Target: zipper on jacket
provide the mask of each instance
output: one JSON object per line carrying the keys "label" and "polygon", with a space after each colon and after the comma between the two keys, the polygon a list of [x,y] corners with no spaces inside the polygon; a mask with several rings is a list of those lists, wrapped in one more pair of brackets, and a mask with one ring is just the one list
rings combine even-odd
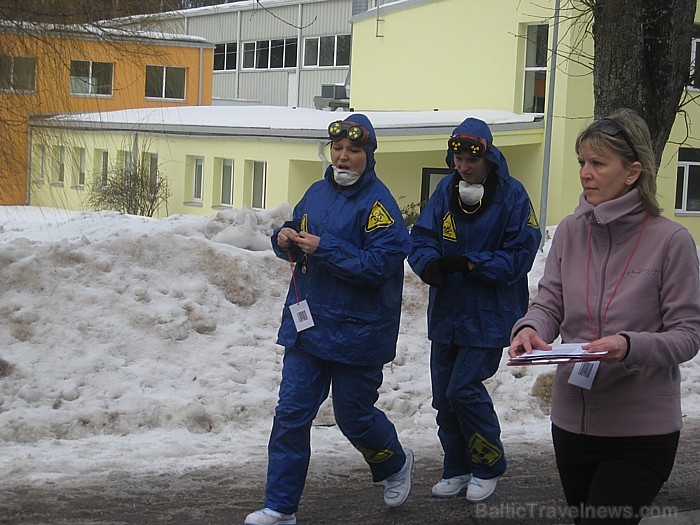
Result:
{"label": "zipper on jacket", "polygon": [[[602,336],[602,315],[604,300],[606,285],[606,281],[605,277],[607,269],[612,252],[612,232],[609,225],[605,225],[605,230],[607,231],[608,245],[606,253],[599,274],[600,284],[595,318],[598,333],[591,333],[591,341]],[[581,433],[585,433],[587,408],[585,392],[581,388],[581,404],[582,406],[580,423]],[[585,284],[589,286],[590,282]]]}

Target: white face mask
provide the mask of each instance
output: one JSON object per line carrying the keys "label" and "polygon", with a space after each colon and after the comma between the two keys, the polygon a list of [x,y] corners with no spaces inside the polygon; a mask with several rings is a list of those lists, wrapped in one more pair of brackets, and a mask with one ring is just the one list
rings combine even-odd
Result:
{"label": "white face mask", "polygon": [[470,184],[463,180],[459,180],[459,190],[460,200],[467,205],[474,205],[480,202],[484,194],[484,186],[481,184]]}
{"label": "white face mask", "polygon": [[335,181],[338,185],[346,187],[352,185],[358,181],[361,175],[359,173],[347,170],[342,169],[338,169],[336,166],[332,166],[333,170],[333,176]]}

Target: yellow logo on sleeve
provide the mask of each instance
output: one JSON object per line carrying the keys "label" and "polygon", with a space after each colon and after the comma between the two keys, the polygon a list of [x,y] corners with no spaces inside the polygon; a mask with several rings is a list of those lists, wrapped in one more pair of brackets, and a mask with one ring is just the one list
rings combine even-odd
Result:
{"label": "yellow logo on sleeve", "polygon": [[307,216],[307,214],[304,214],[301,221],[300,230],[304,232],[308,233]]}
{"label": "yellow logo on sleeve", "polygon": [[371,232],[377,229],[388,227],[394,224],[394,220],[380,202],[376,201],[371,210],[365,230],[367,232]]}
{"label": "yellow logo on sleeve", "polygon": [[453,217],[449,211],[445,216],[443,220],[442,229],[442,237],[447,240],[457,242],[456,226]]}

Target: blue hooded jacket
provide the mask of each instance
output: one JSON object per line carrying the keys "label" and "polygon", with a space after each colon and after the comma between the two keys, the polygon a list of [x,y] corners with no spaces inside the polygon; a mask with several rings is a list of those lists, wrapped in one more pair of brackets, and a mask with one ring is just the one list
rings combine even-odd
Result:
{"label": "blue hooded jacket", "polygon": [[[493,165],[497,181],[492,201],[477,214],[468,219],[450,210],[450,200],[457,175],[443,177],[410,232],[414,243],[408,261],[415,274],[422,275],[428,261],[447,255],[465,256],[477,267],[468,273],[451,273],[442,287],[430,287],[428,311],[428,336],[430,340],[444,344],[489,348],[502,348],[508,345],[512,326],[527,310],[529,299],[527,275],[531,268],[541,239],[541,233],[528,195],[522,184],[510,175],[505,157],[492,143],[493,137],[486,123],[478,119],[468,118],[453,130],[453,135],[468,134],[486,139],[488,147],[483,157]],[[450,168],[454,169],[452,153],[448,151],[446,161]]]}
{"label": "blue hooded jacket", "polygon": [[[296,262],[294,274],[285,303],[277,343],[286,347],[295,347],[324,359],[356,365],[381,365],[394,359],[400,319],[403,281],[403,262],[409,251],[411,240],[401,213],[394,198],[375,173],[376,136],[371,122],[363,114],[353,114],[344,120],[362,126],[372,138],[363,148],[367,155],[367,167],[359,180],[350,187],[340,187],[334,182],[332,166],[327,168],[323,179],[313,184],[294,208],[293,219],[282,225],[298,231],[303,230],[320,237],[320,243],[315,253],[305,256],[298,247],[292,246],[289,252],[282,250],[277,243],[278,228],[272,235],[272,247],[279,258]],[[308,302],[315,326],[297,333],[288,307],[304,299]]]}

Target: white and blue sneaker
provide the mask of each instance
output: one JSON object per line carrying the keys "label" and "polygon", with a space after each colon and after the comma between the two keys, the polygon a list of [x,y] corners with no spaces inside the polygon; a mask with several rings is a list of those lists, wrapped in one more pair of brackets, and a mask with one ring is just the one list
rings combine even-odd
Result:
{"label": "white and blue sneaker", "polygon": [[465,492],[471,478],[471,474],[466,474],[448,478],[444,478],[432,487],[432,496],[438,498],[453,498],[459,496]]}
{"label": "white and blue sneaker", "polygon": [[482,479],[472,476],[468,484],[466,496],[467,501],[471,503],[479,503],[484,502],[493,496],[497,486],[500,476],[490,479]]}
{"label": "white and blue sneaker", "polygon": [[404,449],[406,459],[403,466],[399,471],[383,481],[384,487],[384,500],[386,505],[391,508],[399,508],[405,503],[409,496],[411,491],[412,477],[412,472],[414,460],[414,455],[411,449]]}
{"label": "white and blue sneaker", "polygon": [[283,514],[268,508],[263,508],[248,515],[245,520],[244,525],[296,525],[297,522],[294,514]]}

